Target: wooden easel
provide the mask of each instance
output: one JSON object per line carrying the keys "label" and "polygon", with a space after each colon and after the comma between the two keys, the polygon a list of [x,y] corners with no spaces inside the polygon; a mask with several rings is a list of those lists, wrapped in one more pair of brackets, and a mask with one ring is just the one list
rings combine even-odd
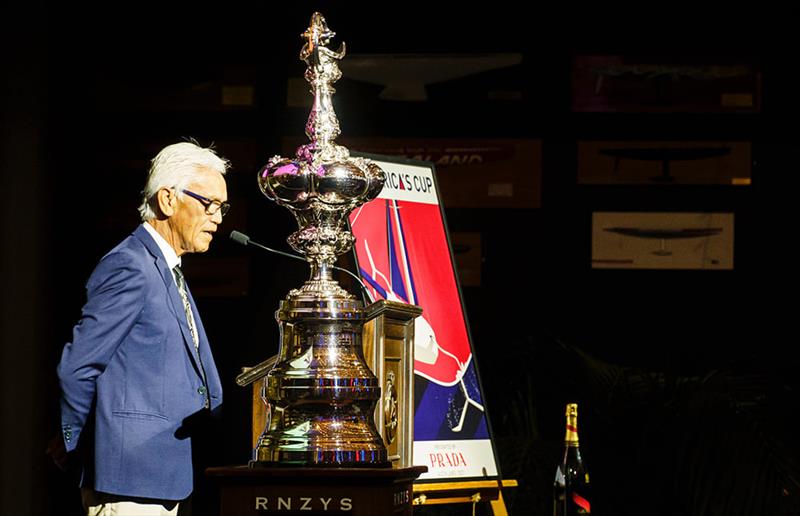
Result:
{"label": "wooden easel", "polygon": [[495,479],[491,480],[438,482],[416,481],[413,486],[413,506],[426,505],[453,504],[468,503],[475,504],[488,501],[493,515],[498,516],[507,516],[508,514],[502,492],[503,488],[515,487],[519,484],[516,480],[508,479],[502,480]]}

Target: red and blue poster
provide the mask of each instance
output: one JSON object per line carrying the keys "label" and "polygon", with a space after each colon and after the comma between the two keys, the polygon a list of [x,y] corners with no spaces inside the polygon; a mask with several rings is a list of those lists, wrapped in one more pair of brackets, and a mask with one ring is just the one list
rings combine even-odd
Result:
{"label": "red and blue poster", "polygon": [[424,312],[415,320],[415,364],[414,464],[427,465],[428,471],[421,479],[494,477],[498,475],[486,411],[477,372],[450,246],[437,190],[433,164],[367,155],[386,172],[386,185],[377,198],[353,211],[350,216],[351,228],[356,239],[355,250],[359,272],[374,300],[384,299],[421,306]]}

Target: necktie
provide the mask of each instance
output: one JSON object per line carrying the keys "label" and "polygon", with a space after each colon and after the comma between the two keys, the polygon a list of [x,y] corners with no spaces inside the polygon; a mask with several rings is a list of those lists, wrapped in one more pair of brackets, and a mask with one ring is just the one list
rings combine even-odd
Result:
{"label": "necktie", "polygon": [[196,350],[198,348],[199,342],[194,319],[186,288],[184,276],[179,266],[177,265],[172,269],[179,292],[182,299],[187,320],[188,325],[191,333],[195,348]]}

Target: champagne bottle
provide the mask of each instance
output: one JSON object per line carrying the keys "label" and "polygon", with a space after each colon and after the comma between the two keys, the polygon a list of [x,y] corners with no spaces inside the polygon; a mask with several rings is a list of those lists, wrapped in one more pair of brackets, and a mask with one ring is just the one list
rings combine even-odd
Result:
{"label": "champagne bottle", "polygon": [[563,458],[557,469],[554,484],[554,516],[568,516],[590,514],[591,510],[589,498],[589,489],[590,483],[589,476],[580,454],[577,424],[577,404],[571,403],[566,405],[566,432]]}

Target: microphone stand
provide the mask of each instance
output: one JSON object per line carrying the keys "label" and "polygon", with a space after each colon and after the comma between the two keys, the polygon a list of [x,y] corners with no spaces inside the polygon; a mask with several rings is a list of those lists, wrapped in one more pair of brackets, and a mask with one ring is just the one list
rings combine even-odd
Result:
{"label": "microphone stand", "polygon": [[[270,248],[264,245],[254,241],[247,235],[238,231],[232,230],[229,236],[231,240],[244,246],[253,245],[269,252],[298,260],[306,262],[305,258],[301,256]],[[345,273],[354,278],[361,288],[362,294],[362,298],[366,307],[374,301],[369,291],[361,279],[356,275],[347,269],[336,266],[331,266],[331,268]]]}

